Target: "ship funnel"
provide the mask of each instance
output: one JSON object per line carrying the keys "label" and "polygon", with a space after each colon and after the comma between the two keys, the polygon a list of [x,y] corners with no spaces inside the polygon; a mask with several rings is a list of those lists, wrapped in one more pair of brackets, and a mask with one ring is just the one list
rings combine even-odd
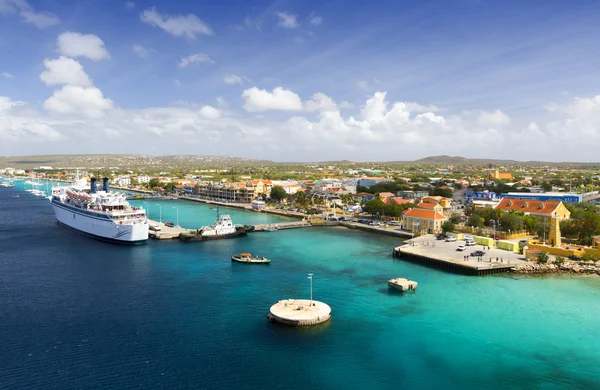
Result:
{"label": "ship funnel", "polygon": [[96,183],[97,179],[94,177],[92,177],[91,180],[90,192],[92,193],[96,193],[97,191],[97,187]]}
{"label": "ship funnel", "polygon": [[107,193],[109,193],[109,182],[108,184],[109,179],[105,177],[104,179],[103,177],[103,190]]}

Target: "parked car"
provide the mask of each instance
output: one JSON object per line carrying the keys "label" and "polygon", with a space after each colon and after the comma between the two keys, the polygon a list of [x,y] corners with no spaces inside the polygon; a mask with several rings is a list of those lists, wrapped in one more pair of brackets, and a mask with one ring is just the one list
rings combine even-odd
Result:
{"label": "parked car", "polygon": [[155,231],[159,231],[161,230],[160,226],[152,224],[150,226],[149,224],[149,229]]}
{"label": "parked car", "polygon": [[475,256],[477,257],[486,255],[485,254],[485,252],[481,250],[478,250],[473,252],[469,255],[471,256]]}
{"label": "parked car", "polygon": [[448,242],[453,242],[457,241],[457,238],[453,236],[449,236],[451,237],[447,237],[445,241]]}
{"label": "parked car", "polygon": [[389,221],[389,225],[392,226],[401,226],[400,222],[395,221],[391,221],[390,223]]}
{"label": "parked car", "polygon": [[443,240],[447,237],[445,235],[441,234],[440,234],[436,236],[436,239],[439,240]]}
{"label": "parked car", "polygon": [[346,221],[346,217],[342,216],[338,218],[340,221]]}
{"label": "parked car", "polygon": [[526,245],[528,242],[528,240],[524,239],[520,240],[519,239],[519,244]]}
{"label": "parked car", "polygon": [[465,245],[468,246],[474,246],[478,244],[473,240],[466,240]]}
{"label": "parked car", "polygon": [[165,222],[165,226],[170,227],[174,227],[175,225],[173,223],[169,222]]}
{"label": "parked car", "polygon": [[458,245],[458,246],[456,250],[458,251],[462,251],[466,250],[466,245],[462,244]]}

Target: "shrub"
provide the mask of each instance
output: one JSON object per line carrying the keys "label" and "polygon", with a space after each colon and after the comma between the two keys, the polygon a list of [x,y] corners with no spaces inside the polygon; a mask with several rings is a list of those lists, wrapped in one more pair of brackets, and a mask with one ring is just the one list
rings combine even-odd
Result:
{"label": "shrub", "polygon": [[581,256],[581,260],[585,262],[594,262],[596,260],[595,257],[590,254],[586,252]]}
{"label": "shrub", "polygon": [[555,261],[557,264],[561,264],[565,262],[565,258],[562,256],[556,256]]}
{"label": "shrub", "polygon": [[537,259],[538,263],[547,263],[549,259],[549,256],[547,252],[542,252],[538,255]]}

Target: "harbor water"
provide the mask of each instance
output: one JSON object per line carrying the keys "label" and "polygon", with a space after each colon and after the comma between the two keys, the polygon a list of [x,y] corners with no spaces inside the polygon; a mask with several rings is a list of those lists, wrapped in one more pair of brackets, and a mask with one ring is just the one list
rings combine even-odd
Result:
{"label": "harbor water", "polygon": [[[190,388],[379,389],[503,389],[507,388],[578,389],[600,388],[600,277],[525,277],[510,275],[471,277],[451,274],[392,258],[392,248],[400,244],[399,239],[337,227],[312,228],[250,234],[243,238],[194,243],[152,241],[133,247],[105,244],[57,226],[50,203],[15,188],[0,188],[0,389]],[[313,297],[332,306],[332,321],[317,328],[297,329],[270,324],[266,318],[270,306],[282,298],[309,298],[308,273],[313,273]],[[209,225],[215,218],[210,205],[180,201],[160,201],[164,220],[175,222],[177,206],[182,227]],[[283,220],[279,217],[228,209],[235,223],[270,223]],[[388,279],[404,276],[419,282],[418,292],[404,295],[388,288]],[[231,262],[231,254],[247,252],[272,259],[271,264],[256,266]],[[158,207],[149,206],[153,220]]]}

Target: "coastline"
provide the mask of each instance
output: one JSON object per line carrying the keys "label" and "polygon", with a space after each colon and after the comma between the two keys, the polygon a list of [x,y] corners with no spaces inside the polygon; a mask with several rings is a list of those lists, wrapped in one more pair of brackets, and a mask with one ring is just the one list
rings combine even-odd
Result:
{"label": "coastline", "polygon": [[582,263],[570,261],[566,261],[562,264],[550,263],[542,264],[533,262],[529,263],[521,264],[514,268],[512,272],[519,274],[529,274],[533,275],[538,274],[562,274],[585,275],[593,275],[600,276],[600,262],[592,263]]}

